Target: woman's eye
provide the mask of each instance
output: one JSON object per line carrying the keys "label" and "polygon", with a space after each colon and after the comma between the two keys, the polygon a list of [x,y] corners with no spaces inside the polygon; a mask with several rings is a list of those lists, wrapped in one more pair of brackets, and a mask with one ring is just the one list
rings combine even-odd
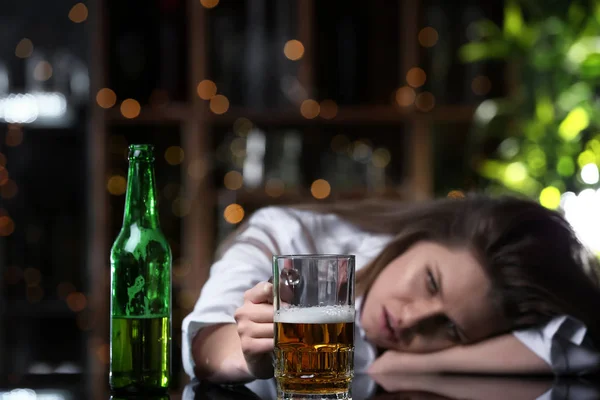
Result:
{"label": "woman's eye", "polygon": [[430,268],[427,268],[427,287],[430,293],[435,295],[438,291],[438,286],[433,274]]}

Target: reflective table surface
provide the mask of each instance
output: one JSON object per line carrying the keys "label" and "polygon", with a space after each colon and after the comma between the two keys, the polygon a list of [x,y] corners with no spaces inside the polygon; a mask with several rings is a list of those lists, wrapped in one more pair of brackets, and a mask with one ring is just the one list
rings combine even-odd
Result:
{"label": "reflective table surface", "polygon": [[[427,375],[415,375],[405,376],[389,375],[372,377],[366,376],[357,376],[353,382],[352,391],[352,400],[382,399],[395,400],[445,399],[496,400],[544,400],[567,399],[600,399],[600,377],[594,377],[583,379],[566,379],[510,377]],[[255,400],[264,400],[277,399],[274,380],[255,381],[243,386],[221,386],[204,383],[192,383],[185,387],[182,398],[208,400],[216,399]]]}
{"label": "reflective table surface", "polygon": [[[398,375],[376,376],[359,375],[355,377],[352,386],[352,400],[384,399],[389,400],[451,399],[460,400],[517,400],[600,399],[600,377],[596,376],[581,378],[464,376],[466,375]],[[74,400],[78,399],[103,400],[218,400],[277,400],[275,380],[259,380],[243,385],[218,385],[205,382],[192,382],[164,396],[109,396],[108,391],[93,389],[86,383],[86,376],[70,376],[69,378],[48,376],[42,380],[23,378],[16,385],[0,381],[0,400]],[[102,379],[102,389],[107,389],[107,379]]]}

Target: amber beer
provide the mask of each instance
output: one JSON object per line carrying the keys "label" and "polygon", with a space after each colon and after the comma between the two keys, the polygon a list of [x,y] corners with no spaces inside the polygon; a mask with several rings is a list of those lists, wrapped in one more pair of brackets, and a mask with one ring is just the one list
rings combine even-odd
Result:
{"label": "amber beer", "polygon": [[354,336],[354,316],[355,312],[353,306],[323,306],[325,307],[290,308],[277,310],[274,316],[275,328],[275,376],[282,391],[289,393],[300,393],[323,394],[342,392],[348,391],[353,374]]}

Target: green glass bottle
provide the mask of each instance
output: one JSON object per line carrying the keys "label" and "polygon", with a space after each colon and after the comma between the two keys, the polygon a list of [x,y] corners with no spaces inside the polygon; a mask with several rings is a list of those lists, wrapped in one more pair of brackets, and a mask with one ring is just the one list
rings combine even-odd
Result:
{"label": "green glass bottle", "polygon": [[110,354],[110,387],[113,392],[141,393],[166,392],[170,381],[171,355],[171,279],[172,259],[170,247],[160,228],[155,184],[153,147],[149,145],[131,145],[129,153],[129,168],[123,226],[111,249],[111,331]]}

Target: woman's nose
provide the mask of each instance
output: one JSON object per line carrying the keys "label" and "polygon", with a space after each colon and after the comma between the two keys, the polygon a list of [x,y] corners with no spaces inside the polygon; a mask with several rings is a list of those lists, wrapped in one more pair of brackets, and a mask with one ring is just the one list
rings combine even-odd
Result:
{"label": "woman's nose", "polygon": [[442,313],[443,311],[442,305],[436,301],[419,301],[407,304],[402,307],[401,311],[397,317],[397,328],[404,329],[408,329],[416,327],[420,323]]}

